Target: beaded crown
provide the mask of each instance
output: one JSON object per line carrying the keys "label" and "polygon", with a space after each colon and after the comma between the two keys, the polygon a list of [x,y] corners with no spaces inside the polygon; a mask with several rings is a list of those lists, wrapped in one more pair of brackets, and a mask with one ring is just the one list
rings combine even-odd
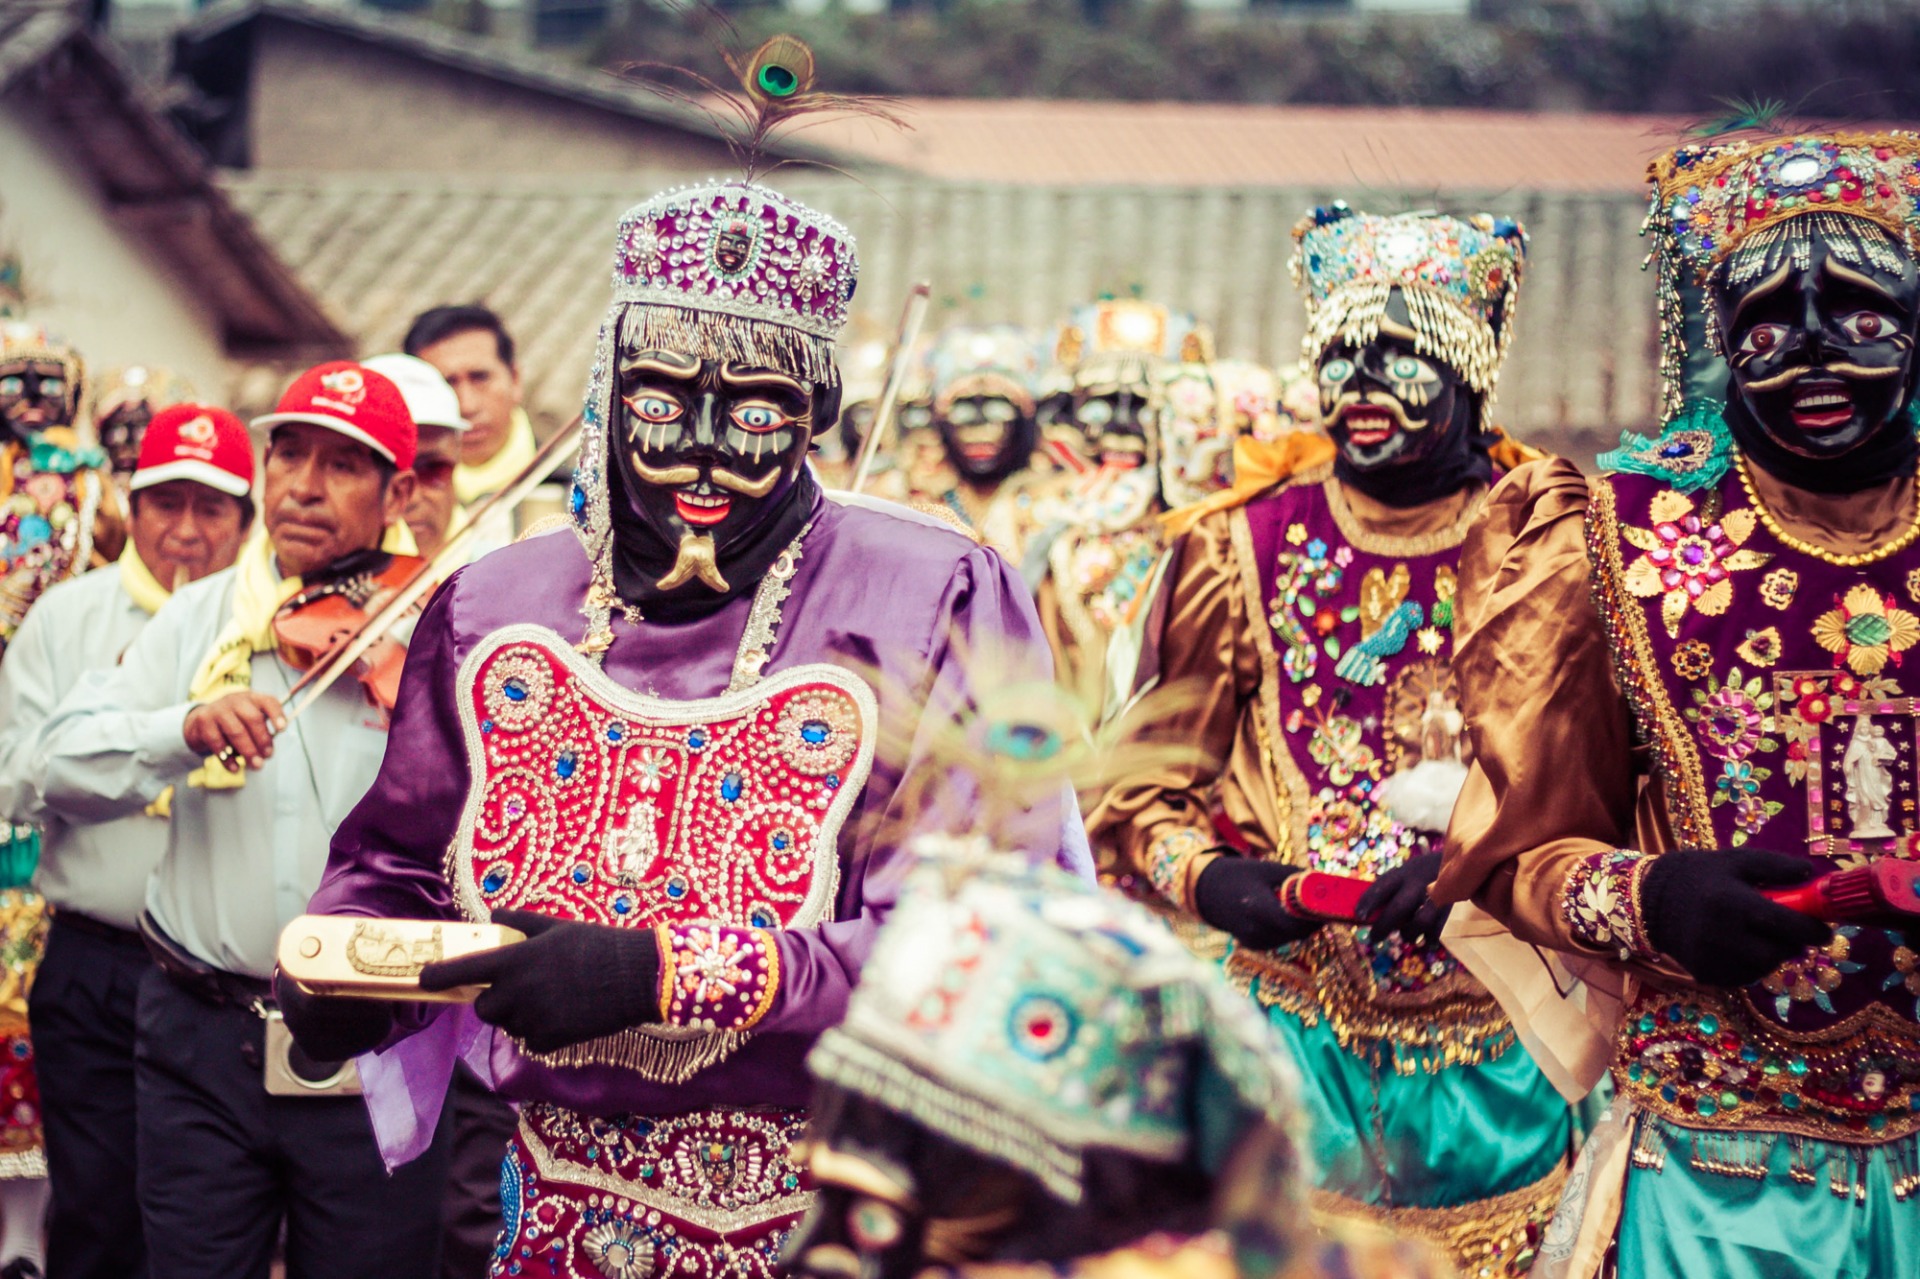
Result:
{"label": "beaded crown", "polygon": [[[1920,133],[1890,132],[1767,137],[1748,141],[1690,144],[1664,154],[1649,164],[1650,208],[1641,232],[1655,241],[1647,262],[1657,268],[1662,353],[1663,418],[1681,412],[1687,355],[1683,285],[1705,285],[1724,265],[1736,283],[1745,267],[1732,259],[1738,249],[1767,245],[1811,217],[1837,251],[1859,264],[1899,272],[1898,251],[1920,256]],[[1708,344],[1718,346],[1713,308],[1708,307]]]}
{"label": "beaded crown", "polygon": [[83,370],[82,361],[76,352],[38,323],[16,319],[0,320],[0,371],[16,371],[33,363],[58,363],[65,369],[70,381],[78,382]]}
{"label": "beaded crown", "polygon": [[1338,202],[1311,210],[1294,228],[1296,250],[1289,266],[1295,283],[1305,291],[1308,319],[1303,345],[1306,362],[1315,366],[1328,346],[1341,339],[1359,346],[1376,338],[1392,290],[1402,290],[1417,338],[1416,348],[1454,367],[1474,390],[1490,398],[1510,342],[1517,292],[1525,267],[1529,239],[1519,222],[1482,213],[1465,219],[1428,212],[1382,215],[1357,212]]}
{"label": "beaded crown", "polygon": [[1071,386],[1131,385],[1144,387],[1149,367],[1164,361],[1205,362],[1215,357],[1212,331],[1189,314],[1177,312],[1160,303],[1130,299],[1105,299],[1077,307],[1062,326],[1055,344],[1055,362],[1065,371]]}
{"label": "beaded crown", "polygon": [[842,1025],[824,1035],[807,1061],[815,1076],[905,1115],[958,1144],[1032,1174],[1054,1197],[1077,1205],[1084,1192],[1084,1158],[1095,1150],[1118,1151],[1159,1162],[1214,1158],[1202,1133],[1241,1132],[1253,1120],[1291,1121],[1298,1089],[1288,1057],[1254,1009],[1140,906],[1051,867],[1029,867],[1024,858],[985,852],[984,841],[922,841],[914,849],[922,857],[879,939]]}
{"label": "beaded crown", "polygon": [[943,411],[956,399],[968,396],[1001,396],[1032,413],[1039,379],[1043,370],[1041,341],[1033,332],[1015,325],[970,326],[958,325],[944,330],[925,357],[935,409]]}

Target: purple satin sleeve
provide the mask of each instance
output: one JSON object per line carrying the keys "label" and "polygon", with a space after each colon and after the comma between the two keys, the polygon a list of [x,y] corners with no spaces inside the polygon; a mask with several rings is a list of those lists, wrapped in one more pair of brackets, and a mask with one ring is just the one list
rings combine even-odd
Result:
{"label": "purple satin sleeve", "polygon": [[[816,1035],[844,1019],[850,994],[880,929],[894,905],[909,863],[908,848],[916,835],[968,830],[976,810],[973,778],[947,770],[938,787],[910,785],[897,788],[880,824],[886,836],[854,865],[859,878],[857,894],[842,890],[841,902],[858,901],[858,913],[823,925],[777,934],[782,979],[768,1012],[758,1024],[760,1031]],[[914,696],[904,700],[921,708],[900,773],[907,779],[923,778],[938,765],[929,759],[930,745],[943,726],[975,705],[975,680],[990,679],[1000,684],[1053,680],[1053,661],[1030,597],[1013,569],[994,551],[980,547],[961,561],[948,585]],[[1023,811],[998,833],[1001,841],[1091,880],[1094,874],[1074,794],[1064,786],[1054,800]]]}

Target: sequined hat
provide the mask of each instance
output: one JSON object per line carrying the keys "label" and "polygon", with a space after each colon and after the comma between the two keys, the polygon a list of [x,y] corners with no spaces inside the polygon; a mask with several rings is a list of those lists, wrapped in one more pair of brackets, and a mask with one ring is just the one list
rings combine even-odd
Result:
{"label": "sequined hat", "polygon": [[935,410],[943,412],[957,399],[969,396],[999,396],[1032,413],[1042,366],[1042,342],[1032,331],[1013,325],[971,326],[958,324],[941,333],[926,356],[926,362]]}
{"label": "sequined hat", "polygon": [[823,1036],[807,1061],[815,1076],[904,1115],[962,1146],[1023,1170],[1064,1203],[1082,1201],[1086,1156],[1101,1149],[1169,1163],[1200,1156],[1200,1132],[1238,1132],[1259,1118],[1287,1123],[1296,1113],[1297,1085],[1288,1056],[1253,1008],[1141,906],[1051,867],[1030,868],[1024,858],[984,852],[984,841],[921,840],[914,851],[921,856],[852,997],[845,1022]]}
{"label": "sequined hat", "polygon": [[[1892,273],[1900,272],[1899,251],[1920,257],[1920,133],[1892,132],[1788,136],[1681,146],[1649,164],[1650,208],[1641,232],[1655,240],[1649,263],[1657,268],[1662,349],[1663,418],[1680,412],[1686,363],[1684,285],[1704,285],[1724,266],[1737,283],[1744,266],[1731,260],[1739,249],[1764,247],[1799,227],[1818,226],[1834,249],[1859,265],[1871,264]],[[1715,314],[1708,308],[1709,342],[1716,347]]]}
{"label": "sequined hat", "polygon": [[1311,210],[1294,228],[1296,248],[1290,267],[1295,284],[1305,290],[1309,324],[1303,343],[1306,362],[1316,366],[1327,347],[1339,339],[1358,346],[1376,338],[1392,290],[1402,290],[1416,336],[1416,348],[1443,361],[1459,372],[1471,388],[1490,399],[1511,338],[1516,295],[1525,267],[1528,239],[1519,222],[1482,213],[1465,219],[1429,212],[1382,215],[1357,212],[1340,203]]}
{"label": "sequined hat", "polygon": [[630,209],[620,221],[613,280],[615,302],[637,304],[626,320],[625,340],[712,359],[740,361],[782,368],[820,384],[838,383],[832,349],[845,326],[858,275],[857,253],[850,233],[838,222],[756,183],[732,182],[688,187],[661,194]]}

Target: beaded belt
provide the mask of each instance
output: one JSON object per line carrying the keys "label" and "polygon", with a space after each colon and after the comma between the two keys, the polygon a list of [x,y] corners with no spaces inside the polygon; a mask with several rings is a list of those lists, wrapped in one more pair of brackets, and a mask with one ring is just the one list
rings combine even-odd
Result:
{"label": "beaded belt", "polygon": [[802,1174],[787,1158],[805,1123],[804,1111],[708,1109],[668,1118],[591,1116],[538,1102],[525,1106],[502,1171],[503,1230],[490,1273],[494,1276],[534,1275],[575,1279],[777,1279],[785,1238],[813,1201]]}

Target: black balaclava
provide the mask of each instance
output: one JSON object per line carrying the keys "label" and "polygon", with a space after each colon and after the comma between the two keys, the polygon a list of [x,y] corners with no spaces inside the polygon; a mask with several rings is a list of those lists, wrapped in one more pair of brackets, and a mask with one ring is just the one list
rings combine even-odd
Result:
{"label": "black balaclava", "polygon": [[55,357],[14,360],[0,371],[0,418],[4,418],[8,433],[21,443],[29,443],[34,436],[51,427],[72,425],[78,412],[80,388],[70,369]]}
{"label": "black balaclava", "polygon": [[[1740,448],[1769,474],[1798,488],[1829,494],[1856,492],[1914,472],[1920,461],[1920,445],[1908,412],[1917,372],[1913,346],[1920,323],[1920,277],[1909,254],[1869,223],[1836,240],[1816,218],[1784,225],[1784,233],[1739,251],[1715,276],[1711,294],[1730,369],[1725,419]],[[1888,252],[1877,265],[1863,249],[1861,236],[1881,237]],[[1887,260],[1900,263],[1898,273],[1886,269]]]}
{"label": "black balaclava", "polygon": [[982,488],[994,487],[1027,465],[1037,443],[1038,429],[1032,410],[1003,395],[985,392],[942,398],[935,408],[934,419],[948,462],[965,483]]}
{"label": "black balaclava", "polygon": [[608,471],[615,591],[649,618],[665,621],[689,620],[710,614],[738,595],[753,589],[813,514],[819,490],[805,459],[815,423],[834,423],[838,412],[838,387],[816,387],[784,373],[659,351],[632,351],[621,354],[615,378],[610,447],[616,459]]}

